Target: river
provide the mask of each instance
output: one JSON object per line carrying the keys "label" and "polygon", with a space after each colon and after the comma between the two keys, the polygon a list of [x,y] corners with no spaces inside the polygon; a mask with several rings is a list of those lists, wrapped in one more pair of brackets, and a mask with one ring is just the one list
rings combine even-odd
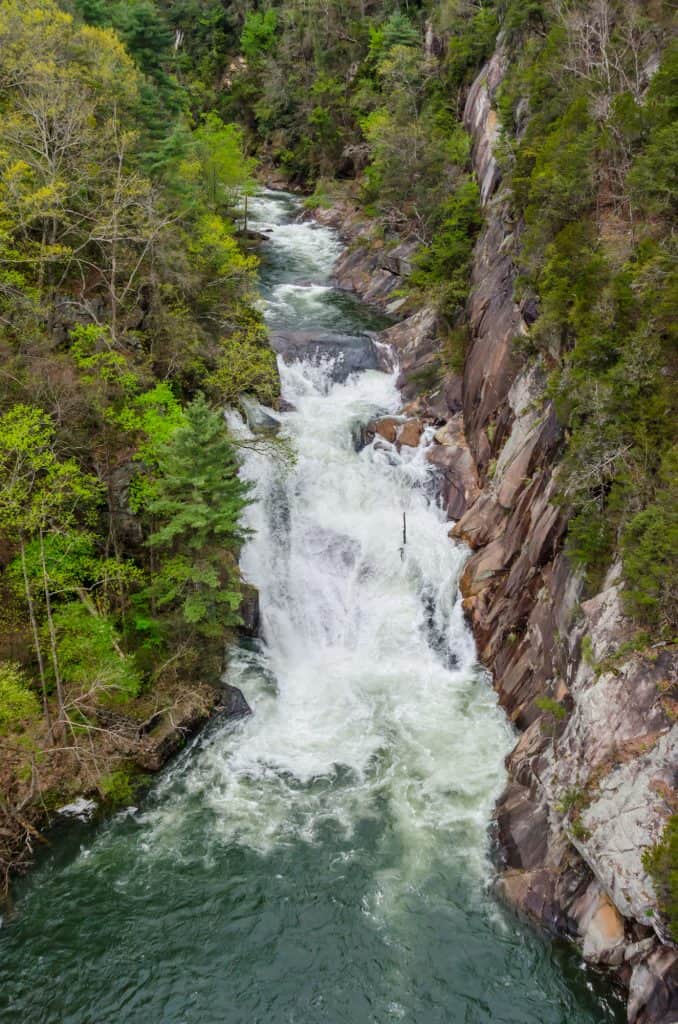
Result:
{"label": "river", "polygon": [[[466,552],[447,539],[449,527],[435,502],[435,481],[423,449],[396,451],[380,440],[356,452],[355,433],[371,416],[399,409],[395,376],[371,370],[336,383],[328,361],[281,365],[283,394],[291,409],[280,416],[282,434],[295,459],[250,450],[242,472],[255,483],[257,501],[248,512],[254,534],[242,553],[243,574],[262,592],[263,640],[231,651],[227,680],[242,689],[255,713],[237,722],[215,722],[159,776],[143,803],[99,825],[71,825],[17,888],[15,910],[0,930],[0,1020],[36,1024],[522,1024],[600,1024],[623,1019],[607,983],[582,967],[574,951],[544,939],[501,906],[492,895],[489,829],[493,804],[504,782],[503,759],[514,741],[464,623],[457,586]],[[266,191],[252,202],[255,225],[268,234],[260,283],[272,328],[316,327],[353,334],[379,324],[373,313],[327,283],[341,243],[330,230],[297,221],[298,199]],[[406,512],[408,543],[402,547],[402,512]]]}

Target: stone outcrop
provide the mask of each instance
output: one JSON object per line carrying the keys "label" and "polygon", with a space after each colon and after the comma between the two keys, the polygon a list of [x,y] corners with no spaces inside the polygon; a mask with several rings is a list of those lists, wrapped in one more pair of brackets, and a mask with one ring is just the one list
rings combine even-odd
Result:
{"label": "stone outcrop", "polygon": [[366,217],[350,200],[344,199],[327,208],[320,207],[312,212],[313,219],[319,223],[336,229],[347,246],[333,269],[332,282],[341,289],[358,294],[364,301],[392,314],[397,314],[405,300],[392,296],[412,269],[411,259],[418,246],[417,240],[403,239],[393,233],[385,239],[377,233],[375,222]]}

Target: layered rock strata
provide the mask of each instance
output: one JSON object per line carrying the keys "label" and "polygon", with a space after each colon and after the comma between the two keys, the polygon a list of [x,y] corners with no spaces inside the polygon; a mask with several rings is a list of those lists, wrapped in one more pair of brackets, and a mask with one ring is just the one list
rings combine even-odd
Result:
{"label": "layered rock strata", "polygon": [[513,253],[518,243],[493,150],[498,128],[492,100],[504,72],[505,59],[500,49],[472,86],[464,120],[473,137],[473,156],[485,212],[485,226],[476,247],[468,312],[472,341],[464,369],[462,395],[465,434],[482,485],[478,499],[460,517],[450,533],[474,548],[461,582],[465,606],[476,635],[480,659],[492,671],[500,702],[522,734],[507,761],[510,781],[496,811],[503,859],[500,890],[511,903],[550,929],[578,940],[587,961],[614,966],[630,989],[629,1022],[678,1021],[678,952],[669,940],[642,857],[643,850],[657,842],[674,805],[678,746],[678,729],[671,707],[671,689],[676,687],[676,661],[668,648],[656,647],[650,654],[627,652],[634,629],[622,610],[619,566],[611,568],[601,592],[591,597],[564,553],[565,511],[555,500],[562,431],[546,394],[541,366],[518,359],[514,339],[528,330],[530,311],[515,304]]}

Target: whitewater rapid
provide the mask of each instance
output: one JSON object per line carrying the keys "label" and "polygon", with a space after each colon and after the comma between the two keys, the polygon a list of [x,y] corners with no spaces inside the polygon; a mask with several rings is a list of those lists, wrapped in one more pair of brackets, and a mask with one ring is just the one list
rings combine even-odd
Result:
{"label": "whitewater rapid", "polygon": [[[412,870],[424,870],[432,854],[466,861],[475,872],[484,872],[491,809],[504,781],[503,760],[512,738],[486,675],[477,664],[473,639],[463,617],[458,581],[468,551],[448,538],[449,525],[438,505],[435,471],[425,457],[430,431],[419,448],[397,448],[379,437],[358,453],[355,443],[361,429],[375,414],[396,413],[401,405],[394,375],[369,370],[338,384],[332,380],[332,361],[286,364],[280,361],[282,397],[293,410],[279,415],[281,450],[245,451],[242,474],[252,482],[254,500],[247,517],[252,536],[241,554],[242,576],[259,589],[262,618],[261,647],[232,654],[227,680],[243,688],[254,714],[229,735],[218,734],[205,746],[185,783],[187,797],[201,796],[215,811],[222,840],[244,842],[261,851],[293,835],[312,843],[327,823],[349,836],[357,821],[382,813],[386,802],[403,846],[402,881],[408,885]],[[279,199],[262,197],[254,211],[286,265],[293,258],[310,281],[290,293],[286,282],[273,284],[266,301],[265,312],[275,320],[284,301],[293,301],[296,315],[305,301],[309,321],[338,251],[336,237],[307,223],[276,224],[281,215]],[[165,842],[161,820],[154,821],[155,838]],[[231,417],[233,430],[248,436],[238,417]],[[407,523],[407,544],[402,548],[403,512]],[[180,811],[175,801],[167,810],[170,818]]]}

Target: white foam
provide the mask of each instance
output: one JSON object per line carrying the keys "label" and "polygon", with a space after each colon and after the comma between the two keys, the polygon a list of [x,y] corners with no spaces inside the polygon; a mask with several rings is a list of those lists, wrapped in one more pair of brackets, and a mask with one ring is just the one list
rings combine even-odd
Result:
{"label": "white foam", "polygon": [[[263,851],[294,836],[312,842],[327,823],[349,837],[359,820],[387,811],[399,834],[404,859],[396,877],[380,881],[386,894],[421,872],[443,851],[480,869],[484,863],[488,819],[504,776],[503,757],[510,745],[510,733],[489,686],[476,665],[473,640],[464,622],[456,585],[467,553],[447,539],[448,523],[431,498],[432,470],[423,450],[375,444],[356,454],[352,439],[353,428],[380,410],[397,410],[399,399],[393,376],[371,371],[334,385],[324,367],[281,363],[283,394],[297,409],[281,416],[282,432],[297,452],[294,464],[257,451],[248,452],[243,472],[255,484],[257,501],[247,515],[255,532],[242,553],[242,572],[260,589],[265,643],[263,655],[235,654],[228,680],[243,688],[255,714],[213,736],[182,777],[182,793],[151,813],[150,845],[181,829],[182,801],[200,800],[216,812],[218,842],[239,842]],[[407,544],[401,556],[403,510],[407,517]]]}

